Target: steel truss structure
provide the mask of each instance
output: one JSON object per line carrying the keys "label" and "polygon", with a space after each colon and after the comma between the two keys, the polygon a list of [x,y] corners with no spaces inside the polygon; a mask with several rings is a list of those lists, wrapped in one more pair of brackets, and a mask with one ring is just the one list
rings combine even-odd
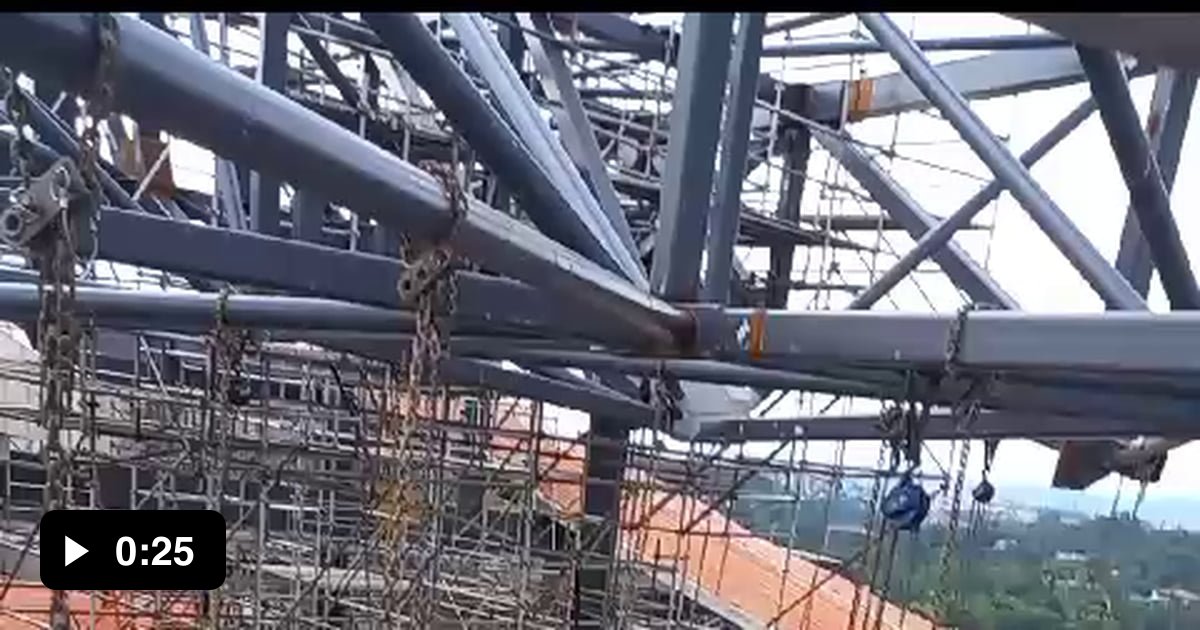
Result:
{"label": "steel truss structure", "polygon": [[[1054,484],[1080,489],[1112,472],[1154,482],[1170,449],[1198,435],[1200,294],[1169,203],[1197,78],[1176,52],[1089,31],[1085,18],[1044,17],[1055,33],[913,40],[885,15],[690,14],[659,28],[620,14],[57,14],[0,16],[0,63],[9,69],[3,133],[14,148],[2,177],[0,319],[21,325],[38,353],[9,351],[2,364],[5,572],[0,614],[27,622],[4,598],[36,556],[32,525],[48,507],[221,509],[229,526],[227,585],[211,593],[89,593],[92,609],[79,614],[69,596],[55,592],[46,611],[52,628],[98,615],[120,628],[212,624],[228,627],[805,627],[823,615],[850,615],[850,627],[931,627],[923,616],[885,601],[892,578],[883,519],[868,518],[863,550],[842,564],[771,542],[770,596],[748,595],[721,580],[754,536],[728,517],[744,483],[758,475],[785,475],[798,500],[807,477],[829,498],[848,475],[875,480],[867,504],[878,507],[888,467],[859,471],[796,459],[809,440],[880,440],[918,450],[922,440],[955,440],[964,466],[971,439],[1032,438],[1062,450]],[[1109,309],[1080,315],[1026,313],[955,235],[984,228],[982,212],[1007,191]],[[1117,260],[1107,261],[1028,170],[1097,111],[1131,194]],[[936,110],[994,177],[946,217],[927,211],[886,164],[903,156],[855,138],[855,123],[922,110]],[[998,139],[967,101],[1086,82],[1092,94],[1019,156]],[[957,314],[871,310],[931,259],[963,301]],[[767,69],[770,61],[887,54],[900,72],[810,84]],[[1128,88],[1129,77],[1156,74],[1150,121],[1143,130]],[[840,19],[870,38],[811,41],[791,36]],[[794,395],[811,415],[761,420],[752,409]],[[213,167],[188,188],[183,152],[198,147]],[[1156,269],[1172,312],[1150,312],[1145,301]],[[933,64],[925,51],[986,50],[978,57]],[[763,251],[765,270],[750,269],[738,252]],[[586,413],[587,422],[558,422],[561,407]],[[890,246],[902,234],[915,243],[907,253]],[[1115,44],[1142,59],[1091,46]],[[758,441],[770,456],[746,453]]]}

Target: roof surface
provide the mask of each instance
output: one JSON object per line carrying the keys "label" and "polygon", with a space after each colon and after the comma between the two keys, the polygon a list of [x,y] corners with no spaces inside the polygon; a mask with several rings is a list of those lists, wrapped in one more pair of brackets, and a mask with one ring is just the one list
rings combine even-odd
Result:
{"label": "roof surface", "polygon": [[[659,490],[641,492],[625,489],[622,498],[622,525],[639,530],[636,536],[622,536],[622,540],[643,562],[677,567],[689,591],[698,587],[700,592],[738,615],[764,625],[777,620],[777,628],[803,628],[813,630],[845,630],[854,604],[856,587],[860,591],[856,619],[861,626],[873,628],[880,598],[848,579],[835,574],[776,544],[759,537],[699,499]],[[539,456],[542,472],[541,491],[566,519],[582,516],[585,447],[569,440],[542,439]],[[886,630],[923,630],[937,627],[919,614],[886,602],[879,628]],[[528,450],[517,438],[497,435],[492,442],[497,451]],[[504,428],[517,429],[524,421],[519,414],[510,414]],[[679,531],[694,520],[697,524],[684,535]],[[817,584],[812,597],[804,597]],[[627,473],[626,482],[636,473]]]}

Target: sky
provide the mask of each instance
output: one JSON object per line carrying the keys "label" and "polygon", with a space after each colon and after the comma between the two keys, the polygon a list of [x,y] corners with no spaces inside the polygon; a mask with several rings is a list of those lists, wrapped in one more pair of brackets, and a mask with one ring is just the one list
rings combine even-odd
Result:
{"label": "sky", "polygon": [[[976,219],[994,229],[959,233],[956,239],[1026,311],[1042,313],[1101,311],[1101,302],[1014,200],[1005,193]],[[1095,114],[1031,170],[1037,180],[1106,258],[1114,260],[1129,198],[1099,117]],[[992,177],[947,123],[927,113],[912,113],[849,125],[849,130],[856,138],[885,146],[895,140],[900,154],[949,166],[973,176],[951,174],[902,160],[883,164],[925,209],[942,216],[956,209]],[[971,103],[974,111],[1019,154],[1089,94],[1086,83]],[[894,72],[898,67],[885,55],[867,55],[850,64],[848,57],[764,60],[762,68],[789,82],[815,82]],[[1036,32],[1040,29],[994,14],[892,14],[893,21],[918,37]],[[1049,486],[1057,453],[1031,442],[1015,440],[1002,444],[992,474],[1003,500],[1005,485]],[[877,309],[954,312],[962,302],[950,283],[929,262],[878,305]],[[1200,132],[1186,137],[1172,200],[1180,230],[1194,260],[1200,251],[1200,218],[1192,209],[1200,199],[1200,181],[1186,176],[1188,167],[1200,164]],[[1182,497],[1194,492],[1190,483],[1200,444],[1189,444],[1173,451],[1161,481],[1150,488],[1147,496]],[[180,185],[211,190],[211,155],[178,138],[172,141],[172,163]],[[878,212],[874,205],[831,199],[810,183],[801,214]],[[887,232],[882,253],[872,262],[879,273],[913,245],[901,232]],[[834,252],[849,282],[869,283],[871,260]],[[809,165],[809,178],[853,183],[817,149]],[[804,35],[844,40],[856,24],[850,16],[805,30]],[[812,414],[816,402],[791,396],[775,407],[768,418]],[[862,443],[849,446],[846,464],[874,465],[879,445]],[[1144,121],[1154,77],[1134,79],[1130,89]],[[811,281],[825,264],[819,251],[796,255],[798,271],[807,268]],[[584,414],[556,408],[564,432],[578,431],[586,422]],[[738,252],[750,270],[766,269],[766,251],[742,249]],[[812,444],[807,452],[810,459],[832,463],[835,444]],[[1166,299],[1155,277],[1149,299],[1152,310],[1167,311]],[[1088,493],[1111,497],[1117,488],[1112,476],[1094,485]],[[775,198],[748,191],[743,199],[749,204],[773,207]],[[971,477],[979,476],[982,447],[975,445],[970,463]],[[822,307],[842,308],[851,295],[834,293]],[[935,63],[983,53],[931,53]],[[811,295],[792,296],[791,308],[812,308]],[[836,405],[830,412],[871,411],[870,405]],[[949,464],[946,444],[931,447],[942,466]],[[679,21],[679,15],[658,14],[651,20],[659,24]],[[784,43],[785,34],[771,35],[766,45]],[[873,244],[874,234],[858,234],[859,242]],[[253,46],[233,41],[232,45],[253,51]],[[771,13],[769,23],[789,17]],[[210,30],[209,39],[215,43],[219,34]],[[925,471],[938,470],[930,461]]]}

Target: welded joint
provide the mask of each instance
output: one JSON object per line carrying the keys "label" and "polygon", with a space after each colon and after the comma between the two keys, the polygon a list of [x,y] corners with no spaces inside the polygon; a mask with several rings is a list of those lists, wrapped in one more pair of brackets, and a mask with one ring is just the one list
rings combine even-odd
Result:
{"label": "welded joint", "polygon": [[700,303],[676,305],[691,317],[693,323],[692,336],[681,345],[684,350],[694,356],[716,357],[737,354],[746,354],[752,359],[759,359],[765,354],[768,316],[766,309],[759,308],[749,310],[746,315],[735,320],[731,320],[723,307],[717,304]]}

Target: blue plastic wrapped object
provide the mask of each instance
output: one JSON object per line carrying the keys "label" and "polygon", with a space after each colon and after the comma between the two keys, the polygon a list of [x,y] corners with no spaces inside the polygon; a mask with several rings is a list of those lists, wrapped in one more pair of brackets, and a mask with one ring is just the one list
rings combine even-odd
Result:
{"label": "blue plastic wrapped object", "polygon": [[900,480],[888,493],[884,498],[881,508],[883,516],[891,522],[898,530],[913,531],[918,530],[929,511],[931,501],[929,496],[920,485],[915,482],[910,475],[905,474]]}
{"label": "blue plastic wrapped object", "polygon": [[975,501],[982,504],[988,504],[994,498],[995,490],[992,484],[987,479],[983,479],[979,485],[973,490],[972,495]]}

